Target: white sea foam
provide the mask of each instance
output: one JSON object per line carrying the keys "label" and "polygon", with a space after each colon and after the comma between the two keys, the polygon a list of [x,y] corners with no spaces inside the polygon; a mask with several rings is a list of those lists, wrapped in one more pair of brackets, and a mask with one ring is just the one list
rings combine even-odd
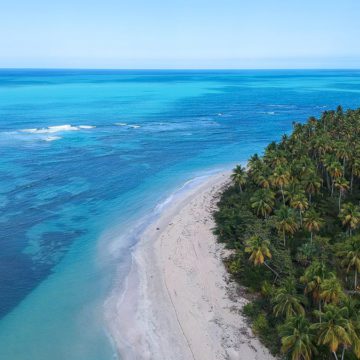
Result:
{"label": "white sea foam", "polygon": [[262,111],[258,113],[269,115],[274,115],[277,113],[274,111]]}
{"label": "white sea foam", "polygon": [[87,125],[79,125],[78,128],[81,129],[92,129],[96,127],[97,126]]}
{"label": "white sea foam", "polygon": [[171,123],[173,122],[167,123],[161,122],[158,122],[154,123],[148,124],[143,127],[146,131],[157,132],[171,131],[178,130],[185,130],[191,128],[191,123],[190,125],[186,123]]}
{"label": "white sea foam", "polygon": [[37,133],[38,129],[34,128],[30,128],[32,129],[23,129],[19,130],[20,132],[31,133]]}
{"label": "white sea foam", "polygon": [[66,124],[67,125],[48,126],[50,127],[44,128],[39,128],[21,129],[20,132],[22,132],[36,134],[48,134],[60,132],[71,131],[75,131],[79,130],[79,127],[74,126]]}
{"label": "white sea foam", "polygon": [[18,131],[23,133],[40,134],[50,134],[69,131],[77,131],[83,129],[90,129],[95,128],[95,126],[87,125],[82,125],[76,126],[68,124],[64,124],[66,125],[59,125],[51,126],[44,128],[34,128],[22,129]]}
{"label": "white sea foam", "polygon": [[45,138],[42,140],[49,142],[61,139],[61,137],[57,136],[49,136]]}
{"label": "white sea foam", "polygon": [[268,107],[283,109],[294,109],[298,107],[296,105],[288,104],[269,104]]}
{"label": "white sea foam", "polygon": [[121,126],[131,128],[139,128],[142,126],[135,124],[130,124],[123,122],[116,122],[118,123],[114,123],[114,125],[119,126]]}
{"label": "white sea foam", "polygon": [[45,128],[45,133],[47,129],[48,134],[49,133],[66,132],[64,131],[78,131],[79,129],[79,127],[66,124],[67,125],[49,126],[46,130]]}
{"label": "white sea foam", "polygon": [[32,128],[18,129],[13,131],[0,133],[1,137],[5,139],[8,138],[17,139],[17,140],[30,142],[35,141],[41,141],[50,142],[62,139],[62,137],[55,134],[61,133],[77,131],[84,131],[92,129],[96,127],[92,125],[75,125],[65,124],[63,125],[56,125],[47,127],[37,128]]}

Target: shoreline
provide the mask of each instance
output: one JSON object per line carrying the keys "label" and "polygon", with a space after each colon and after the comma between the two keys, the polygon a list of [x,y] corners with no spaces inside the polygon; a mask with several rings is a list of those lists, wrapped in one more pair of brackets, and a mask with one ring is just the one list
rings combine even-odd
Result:
{"label": "shoreline", "polygon": [[122,360],[134,359],[177,360],[203,360],[238,359],[257,360],[274,359],[266,348],[255,338],[240,311],[247,302],[243,297],[235,296],[236,284],[230,281],[222,261],[225,251],[222,245],[217,243],[216,238],[212,233],[214,223],[212,217],[220,190],[229,182],[229,172],[210,176],[170,201],[162,211],[159,217],[145,229],[132,253],[132,265],[124,286],[113,293],[108,301],[110,305],[107,317],[112,337]]}

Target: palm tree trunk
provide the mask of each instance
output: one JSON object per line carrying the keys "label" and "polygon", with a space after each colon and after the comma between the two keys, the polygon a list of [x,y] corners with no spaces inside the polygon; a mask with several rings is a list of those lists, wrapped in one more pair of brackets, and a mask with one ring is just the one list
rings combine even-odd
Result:
{"label": "palm tree trunk", "polygon": [[342,355],[341,356],[341,360],[344,360],[345,350],[346,350],[345,346],[343,346]]}
{"label": "palm tree trunk", "polygon": [[283,232],[283,240],[284,248],[286,246],[286,242],[285,229]]}
{"label": "palm tree trunk", "polygon": [[326,176],[326,181],[328,189],[330,189],[331,184],[330,186],[330,180],[328,172],[325,170]]}
{"label": "palm tree trunk", "polygon": [[358,289],[357,288],[357,279],[358,275],[357,268],[355,268],[354,284],[354,290]]}
{"label": "palm tree trunk", "polygon": [[278,277],[280,277],[278,273],[268,265],[266,261],[265,260],[264,265],[272,272],[273,272],[274,275],[275,273],[275,278],[274,282],[276,281]]}
{"label": "palm tree trunk", "polygon": [[338,201],[339,207],[339,213],[341,209],[341,200],[342,192],[340,189],[339,196],[339,203]]}
{"label": "palm tree trunk", "polygon": [[280,186],[283,201],[284,206],[285,204],[285,199],[282,185],[281,188]]}
{"label": "palm tree trunk", "polygon": [[302,225],[302,211],[300,210],[299,209],[300,221],[301,227]]}
{"label": "palm tree trunk", "polygon": [[311,237],[310,238],[312,244],[313,242],[313,232],[311,231],[310,233]]}
{"label": "palm tree trunk", "polygon": [[337,356],[336,352],[333,352],[333,354],[336,360],[338,360],[338,356]]}

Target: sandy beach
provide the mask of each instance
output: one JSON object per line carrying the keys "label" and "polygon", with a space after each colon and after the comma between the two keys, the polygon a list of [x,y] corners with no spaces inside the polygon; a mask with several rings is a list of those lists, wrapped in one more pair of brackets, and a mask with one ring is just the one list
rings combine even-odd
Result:
{"label": "sandy beach", "polygon": [[256,359],[274,359],[254,336],[240,311],[247,300],[235,295],[236,285],[229,280],[222,261],[225,251],[212,233],[214,223],[211,215],[216,206],[219,190],[225,186],[229,180],[229,174],[218,174],[195,186],[171,202],[162,213],[156,222],[150,225],[143,234],[133,253],[132,266],[125,289],[120,293],[113,295],[114,303],[110,321],[113,338],[123,359],[185,360]]}

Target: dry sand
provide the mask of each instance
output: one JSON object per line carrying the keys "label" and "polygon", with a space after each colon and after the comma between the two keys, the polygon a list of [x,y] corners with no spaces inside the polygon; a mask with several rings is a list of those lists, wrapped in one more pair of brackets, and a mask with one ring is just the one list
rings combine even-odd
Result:
{"label": "dry sand", "polygon": [[128,277],[126,289],[117,298],[111,321],[113,338],[123,359],[182,360],[211,360],[230,359],[257,360],[273,358],[254,336],[241,313],[241,309],[246,302],[244,298],[235,295],[236,285],[229,280],[221,259],[224,253],[223,247],[217,243],[212,231],[214,224],[211,214],[215,208],[220,189],[228,182],[228,173],[214,176],[172,201],[156,222],[150,225],[144,233],[133,254],[132,268]]}

